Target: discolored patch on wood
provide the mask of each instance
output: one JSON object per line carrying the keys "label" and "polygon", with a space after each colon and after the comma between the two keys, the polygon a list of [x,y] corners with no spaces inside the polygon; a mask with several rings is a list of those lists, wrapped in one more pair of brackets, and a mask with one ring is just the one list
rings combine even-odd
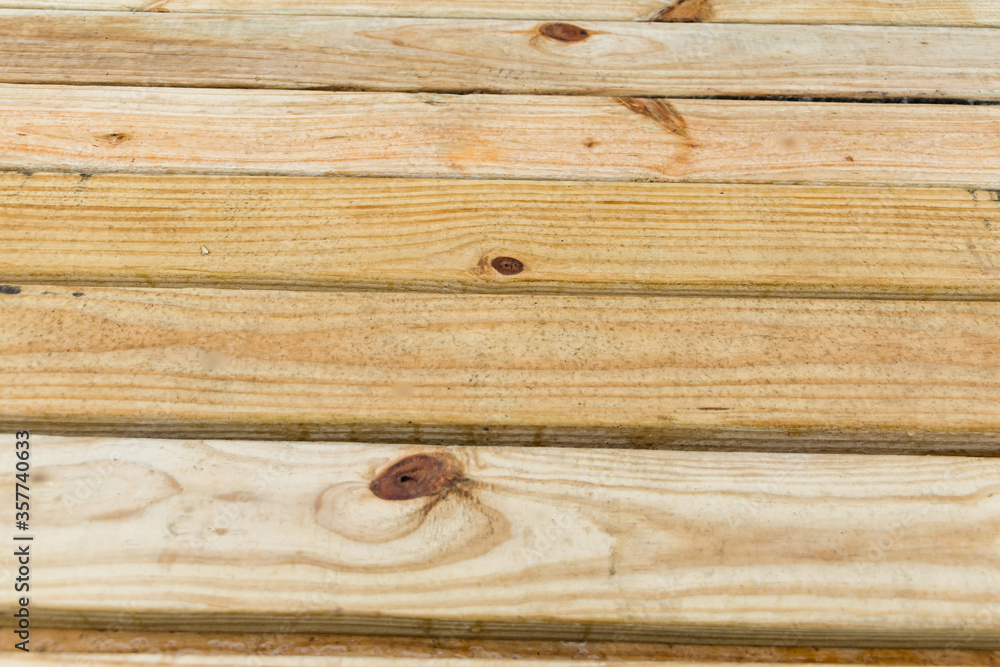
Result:
{"label": "discolored patch on wood", "polygon": [[650,18],[650,22],[699,22],[709,20],[712,16],[711,0],[677,0],[660,10]]}
{"label": "discolored patch on wood", "polygon": [[569,23],[554,22],[542,25],[539,29],[540,34],[555,40],[565,42],[580,42],[585,40],[589,37],[591,33],[584,29]]}
{"label": "discolored patch on wood", "polygon": [[214,497],[227,502],[253,502],[259,500],[258,496],[250,492],[244,491],[238,491],[222,494],[215,494]]}
{"label": "discolored patch on wood", "polygon": [[689,141],[687,124],[683,117],[669,101],[662,99],[627,97],[618,97],[617,100],[632,111],[648,118],[672,133]]}
{"label": "discolored patch on wood", "polygon": [[0,294],[15,295],[20,294],[22,290],[20,286],[6,285],[0,285]]}
{"label": "discolored patch on wood", "polygon": [[493,259],[491,265],[497,272],[503,275],[515,275],[524,271],[525,267],[522,261],[512,257],[502,256]]}
{"label": "discolored patch on wood", "polygon": [[[169,472],[142,462],[105,459],[65,465],[51,465],[44,467],[46,485],[36,489],[38,504],[59,509],[47,515],[46,521],[47,527],[72,526],[94,521],[115,521],[138,515],[183,493],[183,488]],[[35,474],[35,481],[39,481],[40,468]]]}
{"label": "discolored patch on wood", "polygon": [[374,495],[384,500],[398,501],[438,495],[463,479],[459,465],[452,457],[444,455],[416,454],[399,460],[382,472],[370,483],[369,488]]}
{"label": "discolored patch on wood", "polygon": [[131,138],[127,133],[116,132],[115,133],[111,133],[95,136],[95,140],[100,144],[110,147],[115,147],[131,139]]}

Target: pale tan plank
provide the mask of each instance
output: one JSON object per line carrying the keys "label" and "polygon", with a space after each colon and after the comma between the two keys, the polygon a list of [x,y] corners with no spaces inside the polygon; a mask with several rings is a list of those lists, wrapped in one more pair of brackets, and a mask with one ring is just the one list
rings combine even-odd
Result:
{"label": "pale tan plank", "polygon": [[660,0],[508,0],[499,3],[488,0],[423,0],[418,3],[407,0],[1,0],[0,7],[34,9],[174,12],[300,14],[442,18],[477,18],[555,20],[641,20],[758,23],[824,24],[843,23],[983,27],[1000,27],[1000,6],[993,0],[853,0],[689,0],[685,2],[664,2]]}
{"label": "pale tan plank", "polygon": [[0,294],[0,425],[11,429],[40,428],[48,432],[292,437],[411,442],[656,446],[831,450],[995,453],[1000,436],[1000,304],[951,302],[457,295],[214,290],[67,288],[25,285]]}
{"label": "pale tan plank", "polygon": [[92,439],[57,439],[34,434],[32,438],[32,517],[34,588],[31,615],[39,625],[105,627],[126,610],[129,622],[151,630],[364,630],[372,633],[533,638],[697,640],[753,643],[995,647],[1000,639],[1000,563],[996,533],[1000,515],[1000,460],[972,458],[657,452],[582,449],[398,447],[358,444]]}
{"label": "pale tan plank", "polygon": [[412,637],[299,633],[146,631],[127,623],[100,630],[36,627],[32,631],[32,651],[51,653],[133,653],[139,651],[158,654],[283,655],[312,655],[346,657],[415,658],[450,658],[477,659],[470,667],[475,667],[485,658],[517,660],[525,659],[607,661],[619,664],[623,661],[661,662],[724,663],[762,663],[900,665],[936,665],[940,667],[994,667],[1000,651],[965,649],[839,648],[827,647],[719,645],[643,642],[573,641],[471,638]]}
{"label": "pale tan plank", "polygon": [[[60,283],[76,285],[177,286],[584,294],[784,296],[1000,300],[1000,206],[996,192],[956,189],[618,183],[117,175],[0,174],[0,244],[5,250],[0,283]],[[505,257],[520,262],[505,269]]]}
{"label": "pale tan plank", "polygon": [[994,189],[1000,180],[1000,106],[781,102],[550,96],[467,95],[109,88],[82,86],[0,85],[0,169],[39,171],[190,172],[322,175],[492,177],[583,180],[806,182],[980,186]]}
{"label": "pale tan plank", "polygon": [[856,98],[915,97],[993,100],[1000,98],[1000,30],[851,26],[713,25],[652,23],[484,21],[436,19],[332,18],[301,16],[180,15],[157,13],[0,11],[0,83],[23,83],[248,88],[323,89],[417,92],[473,92],[647,96],[808,96]]}

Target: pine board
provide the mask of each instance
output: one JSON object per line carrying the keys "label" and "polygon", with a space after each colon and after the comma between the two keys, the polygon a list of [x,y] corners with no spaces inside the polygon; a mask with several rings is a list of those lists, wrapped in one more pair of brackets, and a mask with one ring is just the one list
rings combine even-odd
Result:
{"label": "pine board", "polygon": [[[107,654],[82,653],[76,654],[51,654],[19,655],[8,653],[0,653],[0,665],[22,665],[42,667],[72,665],[84,665],[88,667],[129,667],[135,665],[206,667],[242,667],[248,665],[255,667],[559,667],[567,663],[560,660],[509,660],[480,657],[470,666],[469,661],[460,659],[380,658],[350,658],[331,656],[306,656],[298,657],[257,655],[235,662],[234,657],[187,655]],[[739,667],[740,663],[669,662],[631,661],[590,661],[586,664],[596,667],[714,667]],[[756,663],[754,667],[780,667],[775,663]],[[816,664],[798,663],[804,667],[820,667]]]}
{"label": "pine board", "polygon": [[[42,667],[72,665],[91,667],[130,667],[134,665],[205,667],[242,667],[248,665],[253,667],[559,667],[565,665],[565,661],[555,660],[507,660],[485,657],[477,658],[474,664],[470,666],[468,660],[455,659],[383,658],[349,658],[325,656],[312,657],[254,656],[235,662],[234,657],[183,655],[112,654],[106,655],[92,653],[19,655],[0,652],[0,665],[22,665]],[[702,667],[738,667],[742,663],[662,662],[638,661],[587,661],[588,665],[595,667]],[[755,667],[780,667],[774,663],[756,663]],[[806,667],[820,667],[815,664],[799,663]]]}
{"label": "pine board", "polygon": [[0,427],[57,433],[156,434],[470,444],[607,445],[826,450],[996,453],[1000,437],[1000,303],[770,299],[728,299],[396,293],[331,293],[255,290],[82,288],[8,285],[0,296]]}
{"label": "pine board", "polygon": [[356,444],[43,438],[32,436],[34,569],[32,617],[40,626],[105,627],[123,614],[130,624],[148,629],[348,631],[453,636],[676,641],[680,637],[716,642],[800,645],[996,646],[1000,637],[1000,562],[997,545],[1000,510],[1000,460],[928,457],[415,447]]}
{"label": "pine board", "polygon": [[899,665],[935,665],[939,667],[995,667],[1000,651],[963,649],[852,648],[683,644],[647,642],[622,642],[497,639],[477,637],[456,638],[294,633],[149,631],[137,629],[130,623],[120,623],[104,629],[38,628],[32,634],[33,651],[52,653],[88,653],[127,654],[137,652],[177,655],[271,656],[287,655],[383,658],[445,658],[514,660],[539,659],[554,661],[585,660],[589,662],[602,660],[619,664],[623,661],[649,663],[761,663]]}
{"label": "pine board", "polygon": [[985,27],[1000,27],[1000,6],[993,0],[864,0],[690,0],[664,3],[660,0],[510,0],[499,2],[488,0],[426,0],[416,3],[406,0],[1,0],[0,6],[7,8],[36,9],[240,14],[244,13],[445,18],[531,19],[538,20],[597,20],[809,24],[858,23],[862,24]]}
{"label": "pine board", "polygon": [[207,173],[601,180],[782,182],[825,182],[833,184],[954,185],[995,189],[1000,180],[1000,106],[784,102],[590,97],[164,89],[81,86],[0,85],[0,170],[98,172]]}
{"label": "pine board", "polygon": [[[1000,301],[1000,205],[996,191],[955,189],[509,181],[48,174],[0,174],[0,245],[6,249],[0,283],[184,287],[206,287],[673,296],[838,297]],[[519,273],[497,271],[507,256],[520,262]]]}
{"label": "pine board", "polygon": [[472,92],[633,96],[805,96],[862,98],[913,97],[1000,100],[1000,30],[869,26],[808,26],[617,22],[558,22],[434,19],[338,18],[296,15],[274,16],[106,12],[49,12],[0,10],[0,83],[307,89],[464,93]]}

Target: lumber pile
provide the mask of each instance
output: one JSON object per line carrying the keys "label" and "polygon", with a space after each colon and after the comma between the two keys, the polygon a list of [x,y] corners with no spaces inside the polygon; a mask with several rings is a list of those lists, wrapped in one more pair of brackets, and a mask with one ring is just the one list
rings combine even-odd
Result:
{"label": "lumber pile", "polygon": [[11,463],[0,484],[17,506],[4,559],[0,664],[341,666],[555,665],[575,657],[601,664],[993,664],[1000,659],[1000,154],[1000,4],[994,0],[609,0],[423,0],[0,0],[0,432]]}

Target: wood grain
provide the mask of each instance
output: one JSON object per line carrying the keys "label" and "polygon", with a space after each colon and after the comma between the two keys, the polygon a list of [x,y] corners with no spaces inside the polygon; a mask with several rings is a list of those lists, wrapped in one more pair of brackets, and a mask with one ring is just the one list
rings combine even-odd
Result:
{"label": "wood grain", "polygon": [[[101,628],[115,623],[145,629],[322,631],[339,630],[423,635],[504,636],[517,638],[687,640],[767,644],[995,647],[1000,643],[1000,532],[1000,460],[935,457],[656,452],[580,449],[398,447],[358,444],[92,439],[62,440],[33,435],[32,529],[38,549],[31,562],[44,576],[33,580],[32,616],[39,625]],[[435,459],[458,471],[451,483],[406,501],[381,500],[370,489],[398,463],[417,456]]]}
{"label": "wood grain", "polygon": [[[235,667],[245,665],[257,667],[557,667],[568,663],[560,660],[510,660],[487,658],[480,658],[470,665],[469,661],[457,659],[373,658],[260,656],[252,656],[238,662],[232,657],[180,655],[108,654],[46,654],[21,656],[8,653],[0,653],[0,665],[36,665],[40,667],[72,665],[91,667],[129,667],[135,665],[157,665],[203,667]],[[736,663],[620,661],[590,661],[586,663],[598,667],[644,667],[652,665],[669,665],[673,667],[735,667]],[[758,667],[777,667],[773,662]],[[819,667],[813,663],[804,663],[805,667]]]}
{"label": "wood grain", "polygon": [[540,659],[555,661],[576,660],[635,661],[648,666],[651,662],[734,663],[859,664],[870,665],[936,665],[940,667],[994,667],[1000,659],[1000,651],[959,649],[851,648],[675,644],[647,642],[618,642],[499,639],[371,636],[292,633],[144,631],[124,626],[98,630],[32,627],[32,651],[42,653],[139,653],[191,655],[267,656],[290,655],[384,658],[459,658],[480,660],[489,658],[511,660]]}
{"label": "wood grain", "polygon": [[53,433],[150,434],[472,444],[605,445],[828,450],[996,453],[1000,436],[1000,303],[767,299],[679,299],[635,297],[445,295],[414,293],[334,293],[192,289],[178,290],[7,286],[0,292],[0,426]]}
{"label": "wood grain", "polygon": [[1000,106],[781,102],[590,97],[162,89],[83,86],[0,85],[0,169],[29,171],[209,173],[611,180],[778,182],[941,185],[994,188],[1000,183]]}
{"label": "wood grain", "polygon": [[912,97],[1000,100],[1000,30],[853,26],[705,25],[689,23],[584,22],[575,24],[529,21],[358,18],[106,12],[49,12],[0,10],[0,83],[22,83],[395,91],[408,92],[470,92],[644,96],[808,96],[861,98]]}
{"label": "wood grain", "polygon": [[[509,660],[485,658],[477,659],[471,666],[468,660],[454,659],[383,658],[254,656],[238,662],[232,657],[183,655],[105,654],[45,654],[19,655],[3,652],[0,656],[0,665],[36,665],[40,667],[73,665],[91,667],[129,667],[135,665],[157,665],[203,667],[235,667],[245,665],[257,667],[557,667],[567,662],[559,660]],[[641,661],[587,661],[589,665],[600,667],[643,667],[651,665],[669,665],[673,667],[734,667],[735,663],[672,662],[668,663]],[[776,667],[772,664],[760,664],[760,667]],[[815,663],[804,667],[818,667]]]}
{"label": "wood grain", "polygon": [[691,2],[652,0],[506,0],[499,2],[488,0],[423,0],[417,3],[406,0],[0,0],[0,7],[28,9],[89,10],[240,14],[244,13],[447,18],[533,19],[538,20],[648,20],[747,23],[821,24],[852,23],[888,25],[924,25],[933,26],[1000,27],[1000,8],[994,0],[840,0],[715,0]]}
{"label": "wood grain", "polygon": [[[737,296],[781,296],[1000,300],[1000,203],[995,192],[957,189],[504,181],[116,175],[12,174],[0,174],[0,247],[6,248],[0,283],[179,287],[186,286],[310,289],[416,290],[458,292]],[[520,270],[503,275],[492,264],[504,256],[520,262]]]}

